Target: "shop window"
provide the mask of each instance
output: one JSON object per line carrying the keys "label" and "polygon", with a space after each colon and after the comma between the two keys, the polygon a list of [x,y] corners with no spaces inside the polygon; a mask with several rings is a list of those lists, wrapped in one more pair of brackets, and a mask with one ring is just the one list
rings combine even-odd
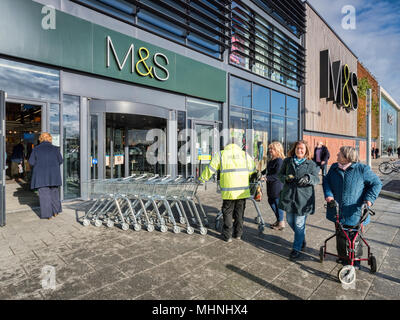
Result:
{"label": "shop window", "polygon": [[34,65],[3,59],[0,58],[0,89],[6,91],[9,96],[13,96],[46,100],[59,101],[60,97],[60,78],[59,71],[57,70],[41,67]]}
{"label": "shop window", "polygon": [[187,98],[187,117],[199,120],[216,121],[221,121],[221,104],[212,102],[193,98]]}
{"label": "shop window", "polygon": [[286,111],[286,115],[290,117],[298,118],[299,116],[299,100],[296,98],[292,98],[294,97],[287,96]]}
{"label": "shop window", "polygon": [[285,115],[285,95],[276,91],[272,90],[271,97],[271,112],[275,114],[281,115]]}
{"label": "shop window", "polygon": [[283,146],[284,145],[285,135],[285,121],[284,117],[277,116],[273,115],[272,118],[271,142],[276,141],[281,142]]}
{"label": "shop window", "polygon": [[266,112],[270,112],[270,90],[267,88],[257,85],[253,85],[253,109],[254,109]]}
{"label": "shop window", "polygon": [[291,149],[294,144],[298,139],[298,134],[299,136],[298,129],[298,119],[294,119],[286,118],[286,154]]}
{"label": "shop window", "polygon": [[251,111],[247,109],[235,107],[230,106],[230,120],[229,124],[230,130],[230,138],[234,139],[234,142],[238,144],[242,148],[246,146],[246,142],[250,137],[246,137],[246,129],[251,129]]}
{"label": "shop window", "polygon": [[241,106],[249,108],[251,107],[251,83],[247,81],[239,79],[240,78],[231,77],[230,80],[230,104],[233,105],[237,106]]}
{"label": "shop window", "polygon": [[80,96],[64,95],[63,98],[63,158],[64,162],[63,167],[64,173],[63,175],[64,179],[63,183],[64,195],[64,199],[71,199],[80,197]]}
{"label": "shop window", "polygon": [[54,146],[60,147],[60,142],[61,144],[60,137],[60,105],[58,104],[50,104],[49,115],[49,132],[52,136],[52,142]]}
{"label": "shop window", "polygon": [[270,120],[270,114],[266,113],[258,112],[253,112],[253,154],[257,170],[261,170],[265,169],[267,161],[267,153],[269,140],[270,126],[271,121]]}

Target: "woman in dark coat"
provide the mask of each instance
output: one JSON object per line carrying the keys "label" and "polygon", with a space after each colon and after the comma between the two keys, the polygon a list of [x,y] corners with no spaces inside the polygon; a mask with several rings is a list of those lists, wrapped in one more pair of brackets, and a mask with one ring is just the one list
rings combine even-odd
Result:
{"label": "woman in dark coat", "polygon": [[276,223],[271,224],[271,228],[277,230],[283,230],[285,226],[284,217],[284,211],[278,208],[280,193],[283,186],[282,182],[278,178],[278,174],[282,165],[284,157],[285,158],[282,144],[279,142],[272,142],[268,147],[268,151],[271,158],[272,159],[268,161],[266,169],[261,172],[264,177],[266,175],[267,186],[267,190],[268,202],[276,217]]}
{"label": "woman in dark coat", "polygon": [[38,189],[39,193],[41,217],[43,219],[50,219],[62,211],[62,209],[59,194],[59,187],[62,183],[61,179],[60,166],[62,164],[63,160],[58,147],[52,146],[52,138],[50,134],[44,131],[40,136],[39,139],[40,144],[34,148],[29,159],[29,163],[33,168],[33,173],[31,183],[31,189]]}
{"label": "woman in dark coat", "polygon": [[311,158],[311,154],[307,142],[302,140],[296,142],[292,148],[288,153],[288,158],[284,159],[281,169],[278,176],[281,181],[284,185],[280,195],[279,208],[286,211],[287,222],[294,231],[294,236],[293,249],[290,255],[291,260],[297,259],[300,255],[300,251],[304,249],[306,244],[305,237],[305,228],[307,216],[315,213],[315,196],[314,185],[319,184],[319,168]]}

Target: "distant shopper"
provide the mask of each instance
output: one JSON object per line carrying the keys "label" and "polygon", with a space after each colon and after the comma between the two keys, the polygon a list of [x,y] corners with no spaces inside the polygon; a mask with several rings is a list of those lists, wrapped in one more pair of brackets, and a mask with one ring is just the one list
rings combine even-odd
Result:
{"label": "distant shopper", "polygon": [[323,142],[318,142],[317,145],[314,150],[314,154],[313,161],[321,168],[322,172],[322,176],[326,176],[327,164],[330,157],[330,154],[326,146],[323,145]]}
{"label": "distant shopper", "polygon": [[379,148],[376,147],[374,153],[375,151],[375,159],[378,159],[379,157]]}
{"label": "distant shopper", "polygon": [[11,162],[11,177],[16,178],[14,179],[18,182],[23,175],[23,171],[24,153],[24,147],[22,143],[24,141],[21,139],[18,144],[13,147],[12,154],[10,158]]}
{"label": "distant shopper", "polygon": [[279,180],[278,175],[284,159],[285,158],[282,144],[279,142],[272,142],[268,147],[268,152],[270,156],[270,160],[268,161],[266,169],[261,172],[262,176],[266,176],[268,202],[276,217],[276,223],[271,224],[271,228],[277,230],[282,230],[285,228],[284,215],[284,211],[278,208],[279,202],[280,193],[283,187],[283,183]]}
{"label": "distant shopper", "polygon": [[390,145],[387,150],[387,152],[389,157],[393,155],[393,149]]}
{"label": "distant shopper", "polygon": [[286,211],[287,222],[294,232],[293,250],[290,254],[290,259],[295,260],[301,255],[300,251],[306,247],[305,234],[306,219],[308,215],[314,214],[315,210],[315,196],[314,185],[319,184],[319,168],[311,158],[311,153],[306,141],[301,140],[296,142],[292,148],[288,153],[288,157],[284,160],[278,176],[281,181],[284,185],[280,195],[279,208]]}
{"label": "distant shopper", "polygon": [[62,183],[61,180],[60,165],[62,164],[63,160],[58,147],[52,145],[52,138],[50,134],[44,131],[39,138],[40,144],[33,149],[28,163],[33,167],[33,171],[31,183],[31,189],[38,189],[40,202],[40,217],[43,219],[50,219],[62,211],[62,209],[59,194],[59,187]]}
{"label": "distant shopper", "polygon": [[400,159],[400,144],[399,147],[397,149],[398,158]]}
{"label": "distant shopper", "polygon": [[373,146],[371,150],[371,156],[373,160],[375,157],[375,149]]}
{"label": "distant shopper", "polygon": [[[382,183],[378,177],[371,169],[368,165],[359,163],[357,151],[353,147],[347,146],[342,146],[337,156],[337,162],[332,165],[328,173],[323,180],[323,187],[325,199],[328,203],[335,199],[339,205],[339,220],[342,225],[351,227],[355,226],[359,223],[361,214],[361,208],[364,202],[370,207],[374,203],[378,196],[382,187]],[[344,235],[337,236],[337,249],[339,257],[347,257],[346,248],[346,244],[347,240]],[[332,222],[336,222],[336,209],[327,206],[326,218]],[[356,254],[358,256],[362,255],[361,248],[361,241],[358,246],[359,250]],[[339,263],[347,264],[349,262],[338,258]],[[371,219],[368,217],[363,224],[367,225]]]}

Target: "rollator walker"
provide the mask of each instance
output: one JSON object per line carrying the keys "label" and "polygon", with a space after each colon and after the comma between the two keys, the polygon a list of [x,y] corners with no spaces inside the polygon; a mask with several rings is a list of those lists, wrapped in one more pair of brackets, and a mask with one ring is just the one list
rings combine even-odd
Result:
{"label": "rollator walker", "polygon": [[[372,273],[375,273],[377,269],[377,264],[375,256],[370,252],[370,247],[362,234],[363,226],[363,222],[367,219],[368,215],[374,216],[375,213],[366,203],[361,206],[361,215],[360,220],[356,226],[348,226],[341,224],[339,219],[340,211],[338,203],[334,200],[333,200],[324,206],[336,209],[336,223],[335,221],[336,230],[335,234],[326,239],[323,246],[320,247],[319,256],[321,264],[327,255],[332,255],[345,262],[345,264],[338,272],[338,278],[342,284],[351,285],[356,279],[356,274],[354,264],[358,261],[367,261]],[[337,254],[331,253],[327,251],[327,242],[333,238],[340,236],[344,236],[346,240],[346,249],[347,256],[340,256]],[[355,257],[359,246],[361,246],[362,242],[366,245],[368,252],[367,258]]]}

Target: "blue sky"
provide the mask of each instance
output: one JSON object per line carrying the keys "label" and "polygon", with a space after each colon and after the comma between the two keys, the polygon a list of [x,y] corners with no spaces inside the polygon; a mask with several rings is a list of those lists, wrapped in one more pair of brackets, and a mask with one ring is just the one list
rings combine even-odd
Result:
{"label": "blue sky", "polygon": [[[400,104],[400,0],[307,0],[329,24],[346,44],[357,56],[362,63],[374,76],[382,87]],[[347,30],[342,27],[342,20],[345,16],[342,12],[342,8],[347,5],[351,5],[355,8],[356,18],[355,30],[349,29]]]}

